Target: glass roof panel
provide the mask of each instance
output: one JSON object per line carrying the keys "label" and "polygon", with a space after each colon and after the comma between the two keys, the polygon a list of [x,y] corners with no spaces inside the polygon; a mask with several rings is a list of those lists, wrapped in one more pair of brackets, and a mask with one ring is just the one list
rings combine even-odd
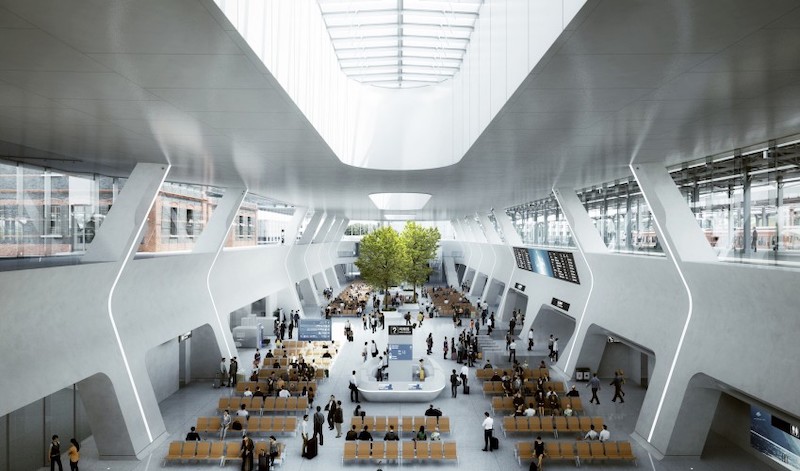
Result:
{"label": "glass roof panel", "polygon": [[484,0],[317,0],[343,72],[352,79],[363,83],[390,88],[417,87],[440,82],[454,76],[459,69],[482,5]]}

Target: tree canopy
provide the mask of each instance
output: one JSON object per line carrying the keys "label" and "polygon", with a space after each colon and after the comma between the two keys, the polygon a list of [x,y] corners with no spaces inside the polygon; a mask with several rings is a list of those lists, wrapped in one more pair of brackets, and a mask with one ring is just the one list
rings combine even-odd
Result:
{"label": "tree canopy", "polygon": [[390,225],[376,229],[362,238],[359,251],[359,257],[355,263],[361,272],[361,276],[366,282],[383,290],[388,297],[388,288],[396,285],[403,281],[409,262],[409,258],[399,234]]}
{"label": "tree canopy", "polygon": [[417,286],[422,286],[427,280],[432,271],[429,263],[435,256],[439,240],[441,236],[438,229],[434,227],[430,228],[425,228],[417,224],[413,221],[408,221],[401,234],[401,238],[409,260],[406,270],[405,276],[405,280],[411,283],[414,287],[414,302],[417,296],[416,289]]}
{"label": "tree canopy", "polygon": [[362,238],[359,251],[359,257],[356,264],[361,273],[361,277],[368,283],[385,291],[388,299],[388,288],[397,285],[404,280],[414,284],[414,298],[416,302],[416,287],[421,286],[426,282],[432,270],[429,265],[430,260],[434,258],[440,237],[440,233],[437,228],[425,228],[411,221],[406,224],[402,234],[398,234],[391,226],[378,228]]}

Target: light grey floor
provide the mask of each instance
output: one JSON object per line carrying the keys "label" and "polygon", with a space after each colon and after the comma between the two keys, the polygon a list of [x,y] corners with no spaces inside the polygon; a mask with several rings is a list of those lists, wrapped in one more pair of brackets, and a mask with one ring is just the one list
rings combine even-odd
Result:
{"label": "light grey floor", "polygon": [[[449,387],[435,402],[451,420],[453,431],[446,439],[458,441],[459,464],[430,464],[412,465],[416,468],[456,468],[491,470],[527,470],[527,464],[520,466],[513,455],[514,443],[524,439],[519,436],[503,438],[499,425],[501,418],[497,417],[497,432],[501,438],[500,450],[490,453],[481,451],[483,444],[481,426],[483,412],[490,409],[490,399],[482,395],[480,384],[471,375],[472,395],[450,398]],[[182,440],[197,417],[215,415],[218,398],[229,391],[212,389],[210,383],[200,382],[186,386],[160,404],[169,439],[141,461],[99,461],[93,439],[85,440],[82,450],[81,470],[111,470],[142,471],[160,468],[170,440]],[[634,450],[639,458],[639,468],[657,471],[749,471],[770,469],[763,463],[718,436],[711,436],[702,459],[680,459],[670,458],[660,461],[653,459],[634,442]],[[351,320],[355,333],[355,343],[344,342],[344,319],[335,319],[334,324],[334,338],[345,343],[332,369],[331,377],[320,385],[318,397],[323,400],[333,393],[344,402],[346,414],[355,406],[350,404],[347,386],[350,368],[361,361],[360,352],[364,342],[373,339],[371,332],[364,332],[359,321]],[[610,403],[611,390],[601,390],[601,406],[590,406],[583,383],[578,383],[588,414],[604,416],[612,433],[612,439],[626,440],[633,430],[644,394],[643,390],[628,386],[625,405]],[[297,436],[282,436],[278,439],[287,443],[287,459],[283,466],[284,470],[325,471],[342,468],[341,461],[343,438],[335,439],[335,432],[330,432],[325,427],[325,443],[316,459],[308,460],[300,458],[301,439]],[[449,339],[456,332],[449,318],[426,319],[419,335],[415,335],[414,351],[425,354],[424,338],[432,331],[435,341],[434,355],[442,363],[442,341],[445,334]],[[422,415],[428,404],[378,404],[361,401],[368,415]],[[581,467],[609,470],[630,469],[633,465],[617,464],[588,464]],[[190,470],[218,468],[214,465],[176,464],[168,467]],[[567,463],[546,463],[546,469],[572,469],[575,465]],[[381,349],[386,347],[386,333],[380,331],[374,336]],[[544,350],[535,350],[529,361],[533,365],[544,357]],[[347,468],[378,469],[374,464],[346,464]],[[495,351],[493,361],[505,359],[503,343]],[[239,356],[249,364],[253,351],[241,350]],[[441,364],[455,368],[459,365],[448,359]],[[379,466],[385,469],[401,467],[392,463]],[[227,469],[238,469],[238,464],[228,464]],[[547,343],[542,339],[536,343],[540,348]],[[520,349],[520,359],[529,352]],[[546,441],[554,438],[544,437]]]}

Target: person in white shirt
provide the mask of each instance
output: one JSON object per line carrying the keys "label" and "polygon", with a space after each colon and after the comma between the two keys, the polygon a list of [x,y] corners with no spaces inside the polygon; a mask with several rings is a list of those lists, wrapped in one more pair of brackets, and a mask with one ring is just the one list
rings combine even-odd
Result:
{"label": "person in white shirt", "polygon": [[532,417],[536,415],[536,410],[533,403],[529,403],[529,404],[528,408],[524,411],[524,415],[527,417]]}
{"label": "person in white shirt", "polygon": [[603,429],[599,434],[599,441],[604,442],[610,439],[610,433],[607,427],[607,425],[603,425]]}
{"label": "person in white shirt", "polygon": [[431,433],[430,438],[431,441],[437,441],[441,440],[441,437],[439,427],[436,427],[434,432]]}
{"label": "person in white shirt", "polygon": [[534,345],[534,331],[532,327],[529,330],[527,337],[528,341],[528,351],[531,351]]}
{"label": "person in white shirt", "polygon": [[278,397],[286,398],[291,397],[291,394],[288,389],[287,390],[285,386],[279,392]]}
{"label": "person in white shirt", "polygon": [[460,377],[462,381],[463,388],[463,392],[466,392],[467,385],[468,381],[469,367],[465,364],[461,366],[460,373]]}
{"label": "person in white shirt", "polygon": [[301,452],[302,452],[301,456],[305,457],[307,449],[307,443],[309,438],[308,434],[308,430],[309,418],[308,414],[304,414],[303,419],[301,422],[301,429],[302,447]]}
{"label": "person in white shirt", "polygon": [[595,440],[598,438],[598,434],[595,430],[595,426],[593,425],[592,424],[590,429],[587,433],[584,438],[586,440]]}
{"label": "person in white shirt", "polygon": [[485,418],[482,424],[482,427],[484,431],[484,436],[485,446],[481,451],[492,451],[490,444],[493,432],[493,420],[490,416],[489,412],[484,412]]}
{"label": "person in white shirt", "polygon": [[247,387],[244,392],[243,395],[243,397],[251,397],[253,396],[253,392]]}

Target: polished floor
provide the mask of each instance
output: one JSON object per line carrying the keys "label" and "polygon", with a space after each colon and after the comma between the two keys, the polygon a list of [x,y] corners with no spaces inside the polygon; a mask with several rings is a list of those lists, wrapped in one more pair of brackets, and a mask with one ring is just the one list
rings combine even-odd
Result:
{"label": "polished floor", "polygon": [[[481,426],[484,411],[490,410],[490,399],[483,396],[479,383],[471,375],[472,395],[451,398],[448,389],[434,403],[451,419],[453,431],[447,439],[458,441],[459,464],[413,464],[415,468],[449,468],[523,470],[529,465],[520,466],[513,453],[514,443],[524,439],[519,436],[503,438],[498,426],[495,435],[501,435],[500,450],[490,453],[480,451],[483,445]],[[230,390],[212,389],[210,382],[195,382],[160,403],[169,439],[141,461],[99,461],[92,438],[83,443],[80,470],[112,470],[141,471],[162,468],[169,440],[182,440],[197,417],[215,415],[218,398]],[[638,467],[658,471],[694,470],[699,471],[749,471],[771,469],[721,437],[711,435],[702,459],[682,459],[670,458],[660,461],[652,458],[633,441],[634,450],[639,458]],[[301,437],[297,436],[282,436],[278,438],[287,444],[287,458],[282,469],[309,471],[328,471],[344,467],[362,469],[382,468],[388,469],[401,467],[396,463],[372,464],[341,464],[344,438],[337,439],[325,428],[325,440],[316,459],[307,460],[300,457]],[[626,440],[634,427],[645,391],[628,384],[625,405],[612,403],[610,390],[601,391],[601,405],[586,405],[587,414],[604,416],[614,439]],[[342,400],[348,413],[353,406],[348,401],[348,371],[361,360],[360,354],[364,341],[372,340],[373,334],[362,330],[360,322],[351,321],[355,331],[355,343],[345,343],[332,369],[331,377],[320,385],[318,398],[326,398],[332,393]],[[449,318],[436,318],[425,321],[421,328],[422,335],[415,335],[415,352],[425,352],[424,338],[432,331],[436,340],[433,354],[446,368],[458,367],[453,360],[442,360],[442,340],[445,335],[449,338],[456,332]],[[370,415],[422,415],[428,404],[382,404],[362,402],[363,409]],[[632,464],[585,464],[581,467],[612,470],[633,468]],[[495,364],[507,360],[503,344],[498,344],[489,357]],[[172,464],[168,467],[190,470],[218,468],[211,464]],[[545,341],[541,339],[529,360],[530,365],[543,358]],[[334,338],[343,342],[344,319],[335,319],[334,324]],[[569,463],[547,463],[545,469],[570,469],[576,467]],[[375,334],[376,343],[385,347],[386,342],[385,331]],[[584,403],[588,403],[584,383],[578,383]],[[242,350],[239,356],[244,359],[252,358],[252,351]],[[239,464],[231,463],[225,468],[238,470]],[[527,352],[522,349],[519,356],[524,359]],[[554,439],[544,436],[545,441]],[[498,425],[502,418],[496,417]]]}

